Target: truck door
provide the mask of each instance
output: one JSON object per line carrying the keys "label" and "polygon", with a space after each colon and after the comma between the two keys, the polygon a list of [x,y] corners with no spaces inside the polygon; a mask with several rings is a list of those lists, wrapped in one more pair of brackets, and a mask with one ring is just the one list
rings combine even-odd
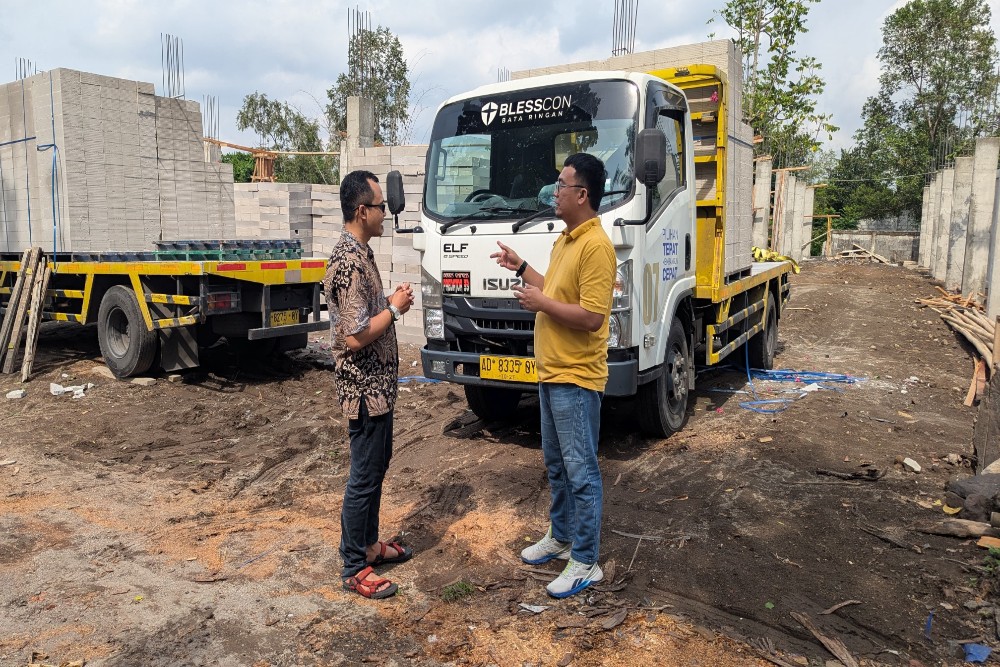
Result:
{"label": "truck door", "polygon": [[673,288],[678,279],[693,274],[694,207],[688,181],[691,165],[688,147],[690,127],[686,112],[686,102],[681,94],[665,85],[657,82],[649,82],[647,90],[646,127],[654,127],[662,132],[666,139],[667,159],[665,176],[653,193],[653,210],[646,232],[640,286],[643,334],[653,336],[657,344],[640,347],[640,368],[648,368],[663,361],[657,357],[670,325],[668,316],[674,309],[676,298]]}

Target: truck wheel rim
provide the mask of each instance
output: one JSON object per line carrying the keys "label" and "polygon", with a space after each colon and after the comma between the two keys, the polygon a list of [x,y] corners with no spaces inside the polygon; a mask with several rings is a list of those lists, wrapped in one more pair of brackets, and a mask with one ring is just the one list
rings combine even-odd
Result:
{"label": "truck wheel rim", "polygon": [[109,350],[114,357],[121,358],[126,355],[130,344],[129,325],[127,315],[120,309],[116,308],[108,315],[108,344]]}
{"label": "truck wheel rim", "polygon": [[674,348],[671,352],[668,368],[672,382],[672,389],[670,393],[671,404],[676,404],[684,399],[687,391],[686,374],[683,355],[679,349]]}

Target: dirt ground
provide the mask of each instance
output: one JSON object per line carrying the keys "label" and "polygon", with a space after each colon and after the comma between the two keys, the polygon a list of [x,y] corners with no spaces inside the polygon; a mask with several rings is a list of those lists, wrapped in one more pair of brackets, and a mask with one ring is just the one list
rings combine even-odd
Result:
{"label": "dirt ground", "polygon": [[[80,659],[93,666],[408,665],[767,665],[759,656],[773,649],[787,664],[822,665],[833,656],[790,613],[807,614],[824,635],[840,639],[862,664],[959,664],[962,640],[998,641],[983,551],[970,541],[920,534],[913,525],[940,516],[945,483],[972,471],[943,461],[949,453],[970,457],[974,410],[961,405],[973,371],[970,353],[933,312],[918,308],[913,299],[935,293],[928,277],[897,266],[812,262],[793,281],[793,299],[780,327],[777,367],[856,376],[867,380],[802,393],[803,383],[754,382],[761,399],[801,397],[776,415],[744,410],[746,374],[718,369],[701,373],[687,428],[666,441],[637,436],[629,401],[606,401],[599,454],[606,487],[602,555],[607,582],[564,602],[548,599],[543,587],[559,566],[522,567],[516,553],[545,530],[548,493],[540,455],[537,400],[523,400],[516,425],[482,424],[469,416],[460,386],[411,382],[403,384],[396,411],[395,450],[382,504],[383,537],[399,536],[418,553],[412,561],[383,570],[402,586],[392,601],[368,601],[340,590],[339,509],[348,466],[345,422],[336,405],[325,339],[319,335],[306,351],[263,361],[238,357],[218,348],[200,371],[145,387],[104,377],[94,330],[62,325],[46,326],[26,399],[0,399],[0,666],[24,667],[36,652],[46,664]],[[93,385],[81,399],[50,395],[48,383]],[[403,348],[402,374],[420,375],[418,349]],[[816,471],[873,474],[875,481],[843,480]],[[906,455],[924,467],[918,475],[895,463]],[[0,394],[21,386],[11,377],[0,380]]]}

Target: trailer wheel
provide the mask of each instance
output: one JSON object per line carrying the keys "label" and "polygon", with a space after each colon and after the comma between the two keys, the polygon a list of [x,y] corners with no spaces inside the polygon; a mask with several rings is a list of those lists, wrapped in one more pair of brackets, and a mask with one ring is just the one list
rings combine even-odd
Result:
{"label": "trailer wheel", "polygon": [[133,289],[119,285],[111,287],[105,294],[100,303],[98,318],[98,335],[100,348],[106,364],[116,377],[123,378],[144,373],[152,367],[157,351],[159,339],[156,331],[148,331]]}
{"label": "trailer wheel", "polygon": [[674,317],[669,331],[661,374],[653,381],[640,386],[638,391],[637,414],[641,430],[649,435],[656,437],[666,437],[682,429],[687,417],[688,389],[688,377],[691,361],[689,355],[688,340],[681,322]]}
{"label": "trailer wheel", "polygon": [[507,421],[514,415],[520,400],[521,392],[516,390],[491,387],[484,387],[472,385],[464,385],[467,402],[470,408],[479,418],[488,421]]}
{"label": "trailer wheel", "polygon": [[772,370],[777,346],[778,326],[777,311],[770,291],[768,291],[765,298],[765,328],[747,342],[747,350],[750,367],[765,370]]}

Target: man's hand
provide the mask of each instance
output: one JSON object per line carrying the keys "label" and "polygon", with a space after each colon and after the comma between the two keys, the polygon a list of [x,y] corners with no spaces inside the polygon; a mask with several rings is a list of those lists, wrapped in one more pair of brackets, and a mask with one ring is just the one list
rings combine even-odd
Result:
{"label": "man's hand", "polygon": [[501,250],[490,255],[490,257],[496,260],[497,264],[511,271],[516,271],[521,265],[523,261],[521,257],[513,250],[499,241],[497,243]]}
{"label": "man's hand", "polygon": [[397,285],[395,292],[388,298],[389,302],[397,308],[401,314],[405,314],[411,307],[414,301],[412,286],[407,282]]}
{"label": "man's hand", "polygon": [[542,290],[529,284],[525,283],[526,284],[513,286],[512,289],[522,308],[531,312],[539,312],[543,310],[548,299],[543,293]]}

